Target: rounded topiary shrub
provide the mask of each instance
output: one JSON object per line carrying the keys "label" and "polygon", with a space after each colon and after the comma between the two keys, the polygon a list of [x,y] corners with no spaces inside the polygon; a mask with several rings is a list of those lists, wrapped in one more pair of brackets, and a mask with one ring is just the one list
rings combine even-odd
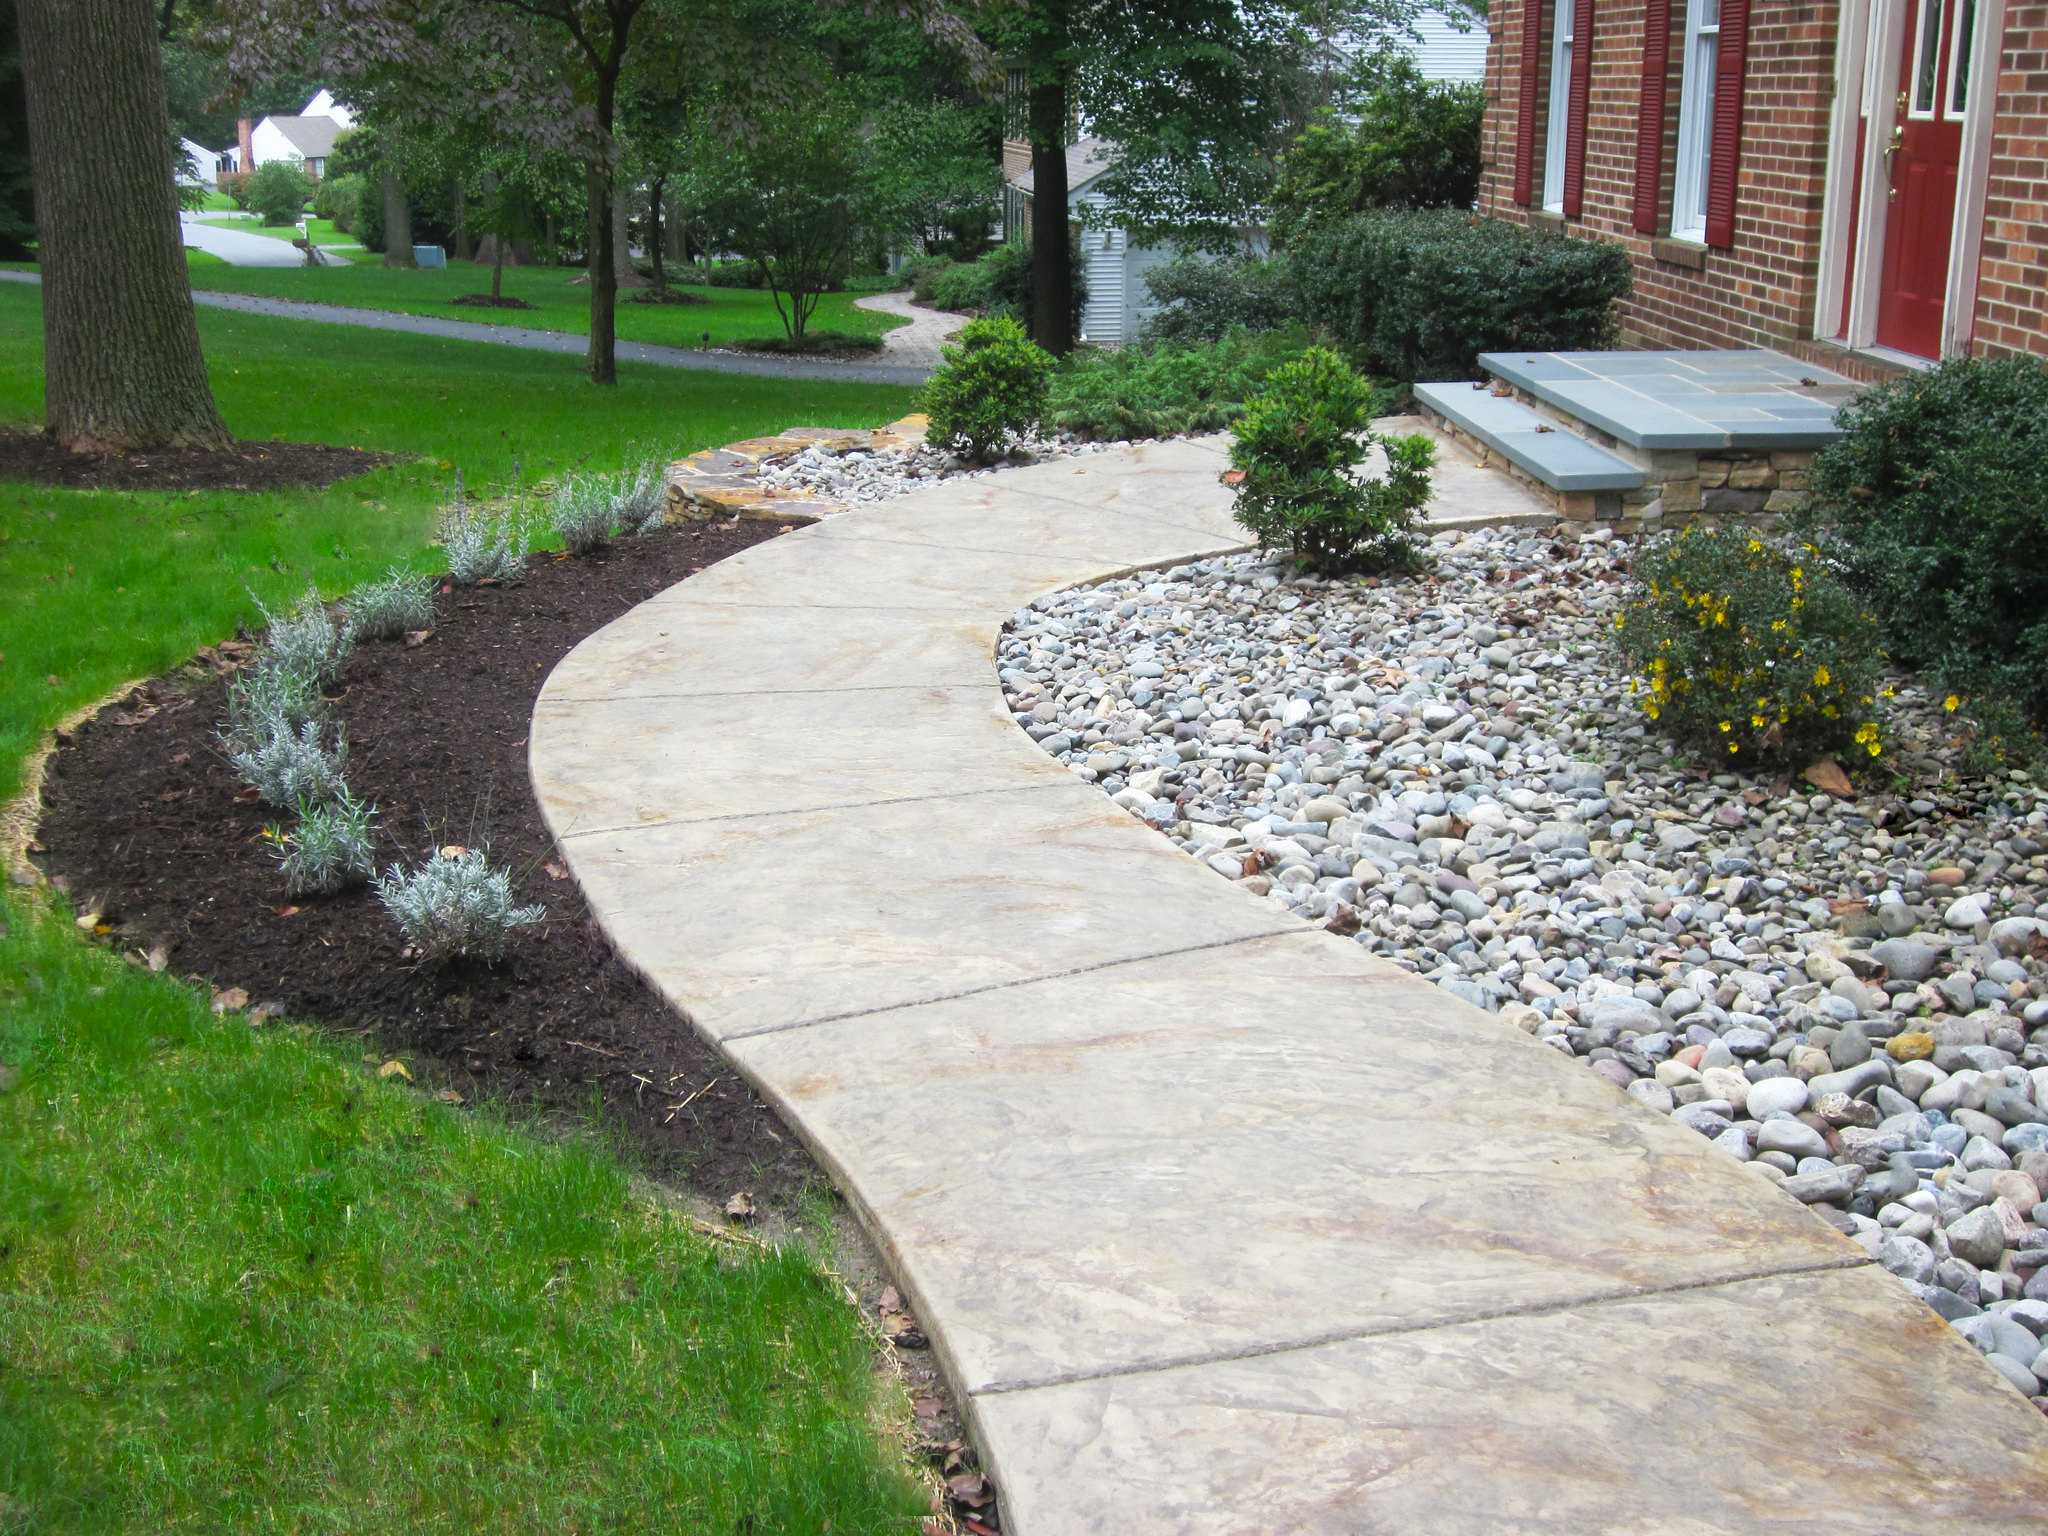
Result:
{"label": "rounded topiary shrub", "polygon": [[1847,435],[1822,453],[1813,470],[1814,507],[1828,552],[1869,605],[1884,616],[1888,649],[1902,661],[1932,673],[1976,707],[1998,706],[2023,712],[2037,728],[2048,723],[2048,374],[2037,359],[1955,360],[1873,390],[1846,408],[1838,419]]}
{"label": "rounded topiary shrub", "polygon": [[1357,471],[1375,439],[1369,428],[1378,392],[1328,348],[1310,347],[1297,359],[1274,370],[1234,423],[1231,457],[1236,519],[1256,536],[1262,549],[1287,549],[1305,566],[1325,572],[1386,569],[1413,562],[1412,530],[1430,495],[1435,446],[1422,435],[1378,439],[1388,460],[1384,478],[1366,479]]}
{"label": "rounded topiary shrub", "polygon": [[1676,741],[1733,764],[1805,759],[1843,749],[1874,758],[1884,750],[1876,713],[1881,653],[1878,625],[1852,592],[1825,567],[1814,544],[1786,547],[1749,528],[1693,526],[1648,548],[1634,562],[1632,590],[1612,629],[1615,648],[1633,675],[1630,685],[1647,719]]}
{"label": "rounded topiary shrub", "polygon": [[296,224],[303,215],[312,190],[310,181],[297,165],[284,161],[273,161],[260,166],[254,173],[248,187],[249,203],[267,227]]}
{"label": "rounded topiary shrub", "polygon": [[1027,433],[1038,424],[1045,411],[1053,359],[1032,343],[1014,319],[995,317],[973,321],[962,329],[955,343],[943,348],[942,363],[926,383],[920,402],[929,419],[927,438],[933,445],[952,450],[975,462],[988,462],[1015,436]]}

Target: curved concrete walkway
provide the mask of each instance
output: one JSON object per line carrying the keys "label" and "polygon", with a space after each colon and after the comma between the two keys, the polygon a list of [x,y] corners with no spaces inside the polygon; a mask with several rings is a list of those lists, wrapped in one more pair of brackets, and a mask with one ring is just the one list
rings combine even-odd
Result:
{"label": "curved concrete walkway", "polygon": [[304,266],[304,255],[286,240],[264,236],[245,230],[205,223],[198,217],[181,215],[181,237],[184,244],[209,253],[234,266],[253,267],[299,268]]}
{"label": "curved concrete walkway", "polygon": [[1236,547],[1213,446],[1170,442],[950,483],[769,540],[644,603],[566,656],[538,699],[531,738],[532,780],[570,864],[619,949],[791,1119],[889,1254],[971,1417],[1015,1533],[1616,1533],[2039,1531],[2048,1500],[2048,1426],[1951,1329],[1825,1223],[1676,1123],[1632,1104],[1592,1073],[1347,941],[1302,925],[1210,873],[1043,754],[1008,718],[990,660],[999,626],[1033,596],[1128,569]]}
{"label": "curved concrete walkway", "polygon": [[936,369],[942,360],[942,348],[968,321],[970,317],[917,304],[904,292],[890,292],[863,296],[853,302],[855,307],[904,318],[911,323],[883,333],[884,354],[891,362],[923,368],[927,373]]}

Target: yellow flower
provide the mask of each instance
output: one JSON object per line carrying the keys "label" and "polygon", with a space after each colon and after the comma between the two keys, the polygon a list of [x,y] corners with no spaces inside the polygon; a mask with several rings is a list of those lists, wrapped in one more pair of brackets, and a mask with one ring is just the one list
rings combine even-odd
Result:
{"label": "yellow flower", "polygon": [[1876,757],[1881,754],[1881,747],[1878,741],[1873,740],[1867,743],[1867,749],[1869,756]]}
{"label": "yellow flower", "polygon": [[1764,549],[1763,543],[1759,539],[1751,538],[1746,545],[1750,553],[1762,553]]}
{"label": "yellow flower", "polygon": [[1732,732],[1733,727],[1731,721],[1725,720],[1719,722],[1719,730],[1724,733]]}
{"label": "yellow flower", "polygon": [[1728,743],[1728,750],[1730,754],[1735,754],[1739,752],[1739,745],[1732,741]]}
{"label": "yellow flower", "polygon": [[1953,713],[1960,708],[1960,700],[1958,696],[1952,693],[1943,698],[1943,709],[1947,712]]}
{"label": "yellow flower", "polygon": [[1645,711],[1647,718],[1653,721],[1657,720],[1660,715],[1660,710],[1658,706],[1654,704],[1645,705]]}
{"label": "yellow flower", "polygon": [[1753,714],[1750,718],[1751,727],[1760,729],[1764,727],[1766,723],[1764,716],[1760,714]]}

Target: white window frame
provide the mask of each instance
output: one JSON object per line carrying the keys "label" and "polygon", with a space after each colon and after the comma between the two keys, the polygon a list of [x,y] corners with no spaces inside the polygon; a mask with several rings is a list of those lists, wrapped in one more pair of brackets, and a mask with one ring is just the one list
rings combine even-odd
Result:
{"label": "white window frame", "polygon": [[[1942,83],[1939,72],[1939,56],[1943,38],[1942,15],[1945,0],[1920,0],[1914,18],[1914,50],[1912,70],[1909,77],[1907,118],[1914,121],[1932,121],[1938,117],[1942,104]],[[1929,84],[1929,99],[1924,106],[1920,102],[1919,91],[1929,38],[1928,18],[1934,18],[1933,41],[1935,51],[1934,72]]]}
{"label": "white window frame", "polygon": [[1575,0],[1553,0],[1554,13],[1542,198],[1545,212],[1563,213],[1564,179],[1570,97],[1570,86],[1576,5]]}
{"label": "white window frame", "polygon": [[1714,21],[1709,25],[1703,15],[1708,0],[1688,0],[1679,112],[1679,128],[1671,232],[1674,238],[1704,243],[1706,232],[1706,205],[1710,179],[1720,8],[1716,3]]}
{"label": "white window frame", "polygon": [[[1954,21],[1949,47],[1949,75],[1942,92],[1943,101],[1942,114],[1946,121],[1959,122],[1966,120],[1968,106],[1967,87],[1972,74],[1970,55],[1974,41],[1974,0],[1956,0]],[[1965,86],[1964,100],[1957,102],[1957,88],[1959,82]],[[1972,23],[1972,32],[1965,34],[1965,21]]]}

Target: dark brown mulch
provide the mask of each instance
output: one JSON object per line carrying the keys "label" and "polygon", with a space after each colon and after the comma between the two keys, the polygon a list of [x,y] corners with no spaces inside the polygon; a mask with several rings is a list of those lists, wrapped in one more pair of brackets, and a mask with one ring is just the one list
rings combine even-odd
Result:
{"label": "dark brown mulch", "polygon": [[675,289],[651,287],[628,295],[627,302],[652,305],[701,305],[711,302],[704,297]]}
{"label": "dark brown mulch", "polygon": [[127,454],[71,454],[39,431],[0,430],[0,480],[18,480],[77,489],[161,490],[217,489],[262,490],[319,487],[396,462],[396,456],[331,445],[275,442],[238,442],[227,452],[173,449]]}
{"label": "dark brown mulch", "polygon": [[461,306],[523,310],[535,308],[528,301],[512,296],[493,297],[489,294],[473,294],[455,297],[448,302],[454,305]]}
{"label": "dark brown mulch", "polygon": [[555,662],[576,643],[639,601],[773,532],[760,524],[668,530],[577,561],[540,557],[518,587],[442,591],[434,630],[422,644],[365,643],[348,662],[334,707],[348,734],[351,787],[380,808],[380,867],[450,844],[482,846],[513,871],[521,900],[547,906],[546,926],[517,936],[502,966],[436,973],[412,967],[383,908],[367,888],[291,903],[262,832],[281,814],[248,800],[214,739],[228,677],[252,647],[234,643],[141,690],[64,738],[49,765],[39,861],[84,910],[101,910],[124,950],[165,949],[168,968],[372,1039],[381,1050],[415,1052],[435,1077],[461,1093],[543,1110],[587,1111],[594,1095],[633,1133],[652,1169],[722,1203],[738,1189],[779,1206],[822,1179],[790,1129],[613,954],[551,844],[528,785],[526,750],[531,704]]}

